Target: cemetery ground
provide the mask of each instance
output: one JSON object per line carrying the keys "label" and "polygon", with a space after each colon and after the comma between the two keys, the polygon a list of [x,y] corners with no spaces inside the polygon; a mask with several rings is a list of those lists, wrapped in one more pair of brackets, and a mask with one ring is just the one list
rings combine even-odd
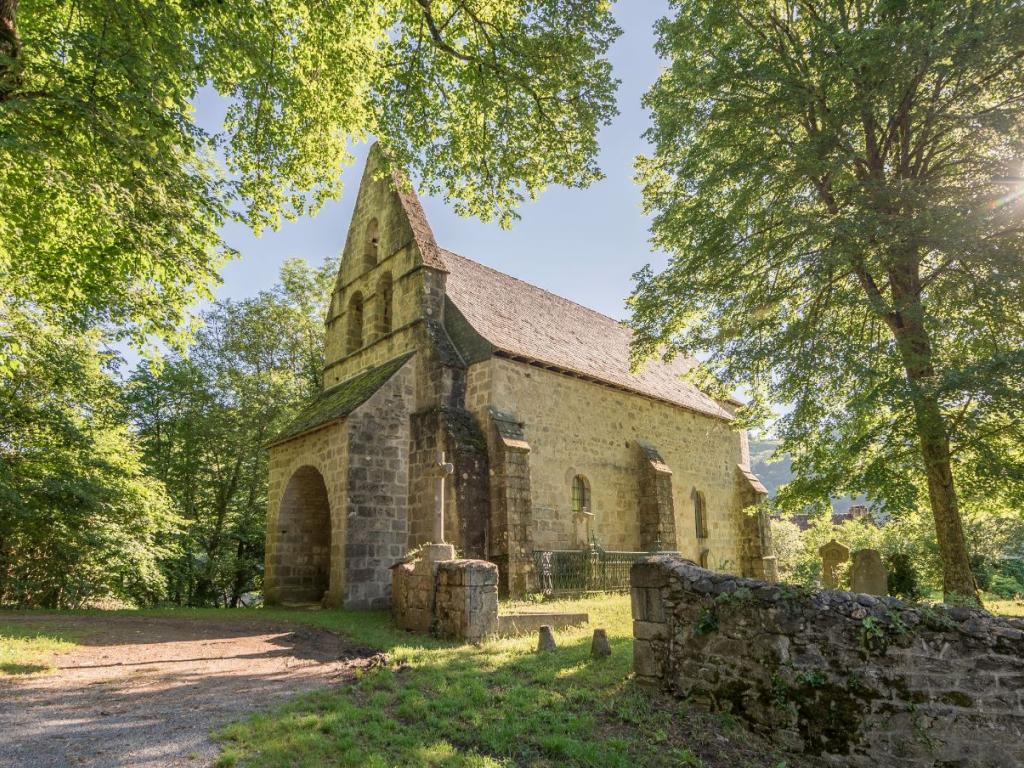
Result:
{"label": "cemetery ground", "polygon": [[[395,630],[384,612],[246,610],[163,610],[122,612],[0,613],[0,720],[4,734],[0,751],[0,765],[14,765],[3,751],[28,738],[38,748],[30,765],[58,765],[379,766],[615,766],[796,767],[804,764],[785,757],[730,718],[639,690],[631,680],[632,651],[630,605],[628,594],[544,604],[543,609],[587,610],[591,624],[557,632],[558,650],[537,655],[535,635],[490,640],[479,646],[454,644]],[[590,659],[590,639],[594,627],[606,627],[613,651],[610,659]],[[61,753],[77,754],[78,762],[61,762]],[[35,691],[31,700],[18,697],[18,691]],[[117,762],[130,747],[134,758]],[[73,669],[103,664],[105,669]]]}
{"label": "cemetery ground", "polygon": [[[292,766],[693,766],[741,768],[798,768],[812,764],[778,752],[730,717],[638,689],[631,680],[631,609],[627,595],[609,595],[582,600],[544,603],[543,609],[589,611],[591,624],[557,632],[558,650],[537,655],[535,636],[493,639],[479,646],[453,644],[395,630],[384,612],[288,611],[266,609],[0,613],[0,766],[15,765]],[[607,628],[613,653],[609,659],[591,660],[589,648],[593,627]],[[987,603],[993,612],[1022,616],[1024,604],[1008,601]],[[20,744],[32,750],[29,762],[13,752]]]}

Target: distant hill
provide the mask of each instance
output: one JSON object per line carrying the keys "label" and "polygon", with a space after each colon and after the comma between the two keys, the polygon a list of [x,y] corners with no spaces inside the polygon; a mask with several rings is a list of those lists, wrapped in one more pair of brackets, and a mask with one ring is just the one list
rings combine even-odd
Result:
{"label": "distant hill", "polygon": [[779,444],[779,441],[766,439],[758,440],[751,439],[749,443],[752,468],[767,489],[770,496],[774,497],[778,488],[792,479],[791,461],[788,454],[784,454],[782,458],[773,462],[768,461]]}
{"label": "distant hill", "polygon": [[[749,439],[752,468],[767,489],[770,497],[774,497],[778,488],[792,480],[793,476],[790,457],[787,453],[774,462],[769,460],[779,444],[779,441],[770,439]],[[832,500],[833,512],[845,512],[854,504],[865,504],[864,498],[839,497]]]}

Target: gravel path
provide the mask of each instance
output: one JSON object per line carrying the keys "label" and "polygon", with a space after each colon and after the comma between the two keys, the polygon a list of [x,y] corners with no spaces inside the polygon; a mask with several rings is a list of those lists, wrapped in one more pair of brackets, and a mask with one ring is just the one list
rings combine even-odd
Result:
{"label": "gravel path", "polygon": [[380,662],[373,650],[355,648],[335,634],[316,629],[250,621],[222,621],[163,618],[90,616],[3,616],[3,622],[74,632],[83,645],[56,657],[57,670],[51,674],[0,678],[0,765],[4,768],[61,768],[65,766],[162,768],[170,766],[205,766],[212,763],[220,750],[208,737],[211,730],[263,708],[278,704],[293,694],[320,686],[346,682],[356,669]]}

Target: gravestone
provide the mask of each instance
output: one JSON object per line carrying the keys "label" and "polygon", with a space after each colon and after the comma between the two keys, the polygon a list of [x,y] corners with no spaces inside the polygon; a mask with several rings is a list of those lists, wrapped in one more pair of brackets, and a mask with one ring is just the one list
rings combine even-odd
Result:
{"label": "gravestone", "polygon": [[888,578],[888,573],[883,563],[879,551],[872,549],[854,551],[851,569],[851,591],[875,595],[884,596],[888,594],[887,582]]}
{"label": "gravestone", "polygon": [[833,539],[818,549],[822,562],[822,582],[825,589],[840,589],[840,579],[838,568],[849,560],[849,549]]}

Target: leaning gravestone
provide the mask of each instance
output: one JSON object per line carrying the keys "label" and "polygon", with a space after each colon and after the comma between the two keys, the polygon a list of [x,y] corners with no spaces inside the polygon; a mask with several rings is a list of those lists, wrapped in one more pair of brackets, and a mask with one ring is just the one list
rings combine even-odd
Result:
{"label": "leaning gravestone", "polygon": [[879,551],[872,549],[862,549],[854,552],[851,570],[851,591],[856,592],[884,596],[888,594],[887,582],[889,573],[883,564]]}
{"label": "leaning gravestone", "polygon": [[833,539],[818,549],[822,562],[822,582],[825,589],[840,589],[840,579],[838,568],[849,560],[849,549]]}

